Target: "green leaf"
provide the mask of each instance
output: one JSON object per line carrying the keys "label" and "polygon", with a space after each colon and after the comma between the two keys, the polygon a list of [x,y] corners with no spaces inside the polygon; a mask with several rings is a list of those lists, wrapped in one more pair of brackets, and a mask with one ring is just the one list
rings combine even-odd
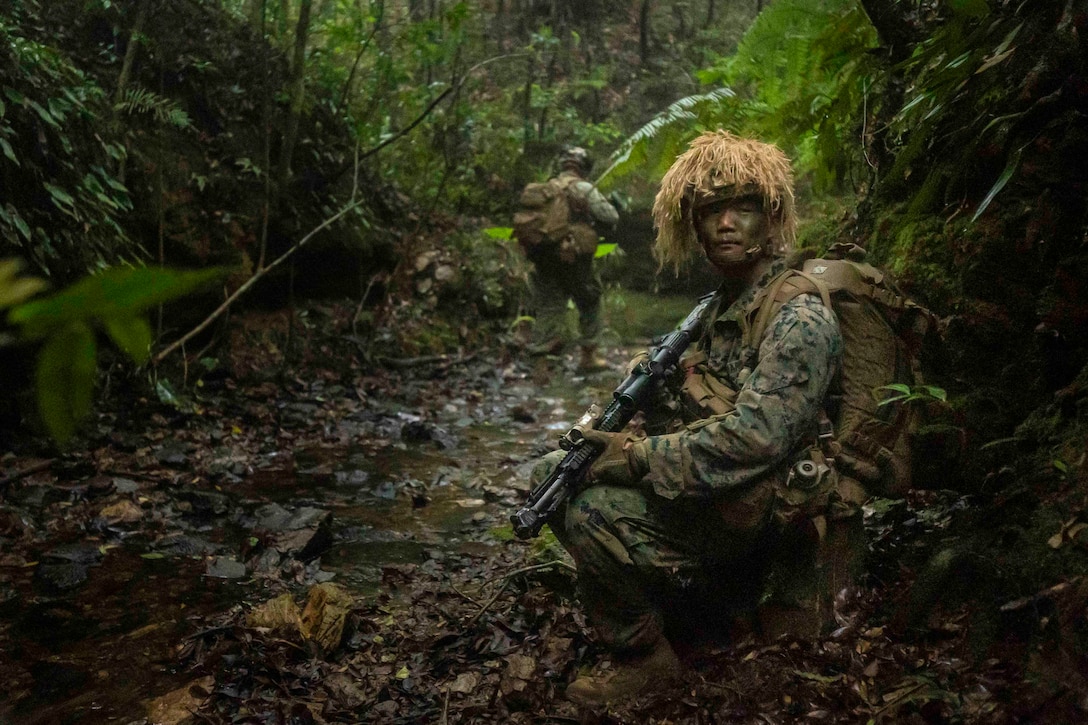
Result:
{"label": "green leaf", "polygon": [[96,366],[96,345],[93,331],[87,324],[76,322],[57,330],[48,339],[39,354],[36,377],[38,405],[43,421],[52,436],[60,443],[67,441],[75,431],[75,426],[91,409]]}
{"label": "green leaf", "polygon": [[989,13],[990,9],[986,0],[949,0],[949,5],[954,13],[970,17],[983,17]]}
{"label": "green leaf", "polygon": [[943,389],[939,387],[927,385],[925,385],[920,388],[931,397],[943,402],[947,402],[947,392]]}
{"label": "green leaf", "polygon": [[513,229],[510,227],[490,227],[484,229],[483,232],[490,238],[507,240],[511,239]]}
{"label": "green leaf", "polygon": [[198,271],[183,271],[146,267],[113,267],[99,274],[85,278],[68,288],[48,297],[27,303],[11,310],[7,319],[13,324],[22,326],[22,333],[31,340],[49,335],[53,329],[77,321],[130,317],[151,307],[189,293],[224,274],[225,270],[216,268]]}
{"label": "green leaf", "polygon": [[[45,182],[43,186],[53,198],[55,205],[63,211],[67,211],[74,207],[75,201],[72,196],[59,187]],[[69,207],[65,210],[63,207]]]}
{"label": "green leaf", "polygon": [[0,137],[0,150],[2,150],[5,156],[11,160],[16,166],[20,166],[20,162],[16,156],[12,147],[6,139]]}
{"label": "green leaf", "polygon": [[137,364],[141,364],[149,357],[152,340],[152,332],[149,324],[143,317],[134,316],[130,317],[118,317],[108,318],[104,320],[106,331],[117,346],[128,355]]}
{"label": "green leaf", "polygon": [[142,558],[150,560],[164,559],[165,555],[160,552],[148,552],[140,555]]}
{"label": "green leaf", "polygon": [[608,243],[604,244],[598,244],[593,258],[601,258],[613,253],[618,247],[618,245],[614,243]]}
{"label": "green leaf", "polygon": [[909,385],[898,383],[894,383],[879,387],[880,390],[888,390],[906,395],[910,395],[912,391]]}
{"label": "green leaf", "polygon": [[979,218],[996,196],[1004,187],[1013,176],[1019,164],[1021,153],[1024,147],[1020,147],[1010,158],[1004,170],[974,213],[971,221],[974,222]]}
{"label": "green leaf", "polygon": [[27,277],[19,278],[18,274],[21,264],[18,260],[12,259],[0,260],[0,308],[8,307],[22,302],[42,290],[49,286],[45,281],[34,277]]}

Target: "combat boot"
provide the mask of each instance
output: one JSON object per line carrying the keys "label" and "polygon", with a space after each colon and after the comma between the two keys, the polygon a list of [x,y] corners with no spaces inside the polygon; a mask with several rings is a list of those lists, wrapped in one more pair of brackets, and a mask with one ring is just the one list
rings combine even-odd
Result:
{"label": "combat boot", "polygon": [[663,637],[652,651],[643,658],[614,664],[610,670],[601,674],[581,676],[567,686],[566,697],[577,704],[589,707],[624,701],[644,692],[667,685],[680,679],[683,672],[682,664],[670,644]]}
{"label": "combat boot", "polygon": [[608,362],[604,359],[597,356],[597,346],[592,344],[581,346],[581,353],[577,369],[581,372],[592,372],[604,370],[608,367]]}

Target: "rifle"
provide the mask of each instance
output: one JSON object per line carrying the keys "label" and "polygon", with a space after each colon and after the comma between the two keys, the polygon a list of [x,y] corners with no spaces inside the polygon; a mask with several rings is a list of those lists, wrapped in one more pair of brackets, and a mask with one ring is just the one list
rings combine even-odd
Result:
{"label": "rifle", "polygon": [[714,292],[701,297],[698,304],[676,328],[651,349],[648,358],[635,367],[613,393],[612,400],[602,413],[597,405],[592,405],[572,428],[560,438],[560,446],[568,452],[551,475],[532,490],[525,505],[509,517],[515,533],[522,540],[537,536],[543,526],[578,485],[602,450],[584,438],[584,427],[610,432],[621,431],[639,410],[644,410],[666,378],[672,373],[689,344],[701,334],[707,313],[716,297]]}

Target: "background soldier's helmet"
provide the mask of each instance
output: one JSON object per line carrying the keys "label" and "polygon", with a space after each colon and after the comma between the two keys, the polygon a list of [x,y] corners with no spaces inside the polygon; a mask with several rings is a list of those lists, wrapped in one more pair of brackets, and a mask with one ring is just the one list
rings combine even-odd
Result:
{"label": "background soldier's helmet", "polygon": [[572,168],[578,172],[581,176],[587,176],[590,172],[593,166],[593,161],[589,154],[584,148],[578,147],[568,147],[563,150],[558,159],[558,164],[561,169]]}

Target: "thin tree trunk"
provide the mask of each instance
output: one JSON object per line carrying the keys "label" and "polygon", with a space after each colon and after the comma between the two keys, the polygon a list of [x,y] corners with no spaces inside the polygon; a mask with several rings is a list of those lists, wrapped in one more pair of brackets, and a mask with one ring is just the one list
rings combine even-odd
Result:
{"label": "thin tree trunk", "polygon": [[[140,41],[139,41],[146,19],[151,0],[139,0],[136,17],[130,34],[117,83],[114,100],[115,106],[121,104],[130,81],[133,67]],[[118,181],[124,185],[126,176],[126,166],[124,158],[118,162]],[[114,118],[117,123],[117,113],[114,111]]]}
{"label": "thin tree trunk", "polygon": [[643,65],[647,63],[649,55],[650,35],[650,30],[649,25],[652,6],[652,0],[642,0],[639,13],[639,46],[640,60]]}
{"label": "thin tree trunk", "polygon": [[299,16],[296,27],[294,47],[291,69],[290,90],[290,107],[282,144],[277,175],[277,186],[280,193],[284,191],[290,175],[293,151],[298,132],[305,95],[305,71],[306,49],[309,34],[312,0],[301,0]]}
{"label": "thin tree trunk", "polygon": [[715,19],[715,0],[708,0],[707,5],[707,10],[705,23],[705,27],[710,27],[713,23]]}

